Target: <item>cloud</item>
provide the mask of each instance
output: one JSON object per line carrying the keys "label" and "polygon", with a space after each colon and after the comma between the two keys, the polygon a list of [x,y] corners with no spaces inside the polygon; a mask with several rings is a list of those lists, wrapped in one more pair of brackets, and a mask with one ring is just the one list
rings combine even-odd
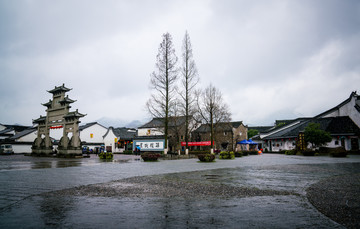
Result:
{"label": "cloud", "polygon": [[186,30],[189,32],[200,77],[200,89],[213,83],[221,90],[233,113],[233,120],[240,120],[252,124],[270,124],[276,119],[294,118],[300,116],[310,116],[336,105],[348,97],[351,92],[358,89],[360,74],[360,46],[359,42],[360,3],[356,1],[330,1],[326,3],[308,0],[302,1],[214,1],[210,0],[196,1],[102,1],[41,1],[0,2],[0,70],[1,74],[0,109],[7,112],[0,112],[0,123],[16,123],[31,124],[31,119],[45,114],[45,108],[40,105],[52,96],[45,91],[63,83],[73,89],[68,95],[77,101],[72,107],[87,115],[83,122],[95,121],[103,117],[117,118],[127,121],[149,118],[143,107],[150,94],[149,86],[150,74],[155,68],[156,57],[162,34],[169,31],[172,35],[177,57],[181,57],[182,40]]}
{"label": "cloud", "polygon": [[[260,84],[247,88],[243,91],[236,92],[230,97],[235,98],[240,98],[245,95],[244,99],[239,100],[240,107],[234,106],[234,115],[238,117],[248,117],[247,123],[257,123],[270,124],[272,120],[268,118],[276,116],[276,119],[281,119],[301,117],[310,117],[320,113],[337,105],[348,97],[352,91],[355,91],[360,83],[360,79],[358,67],[350,65],[346,68],[343,67],[347,61],[349,54],[353,52],[353,48],[357,48],[358,44],[350,41],[330,41],[316,53],[305,61],[302,68],[297,72],[285,77],[281,80],[275,80],[270,83]],[[229,102],[234,104],[234,101]],[[248,109],[241,109],[243,107]]]}

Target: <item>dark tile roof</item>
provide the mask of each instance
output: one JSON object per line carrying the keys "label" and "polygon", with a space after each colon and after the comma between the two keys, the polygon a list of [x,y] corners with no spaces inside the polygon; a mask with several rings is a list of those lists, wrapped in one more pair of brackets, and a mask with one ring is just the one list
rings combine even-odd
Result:
{"label": "dark tile roof", "polygon": [[263,138],[264,140],[286,138],[291,138],[299,136],[299,132],[303,132],[308,124],[312,122],[320,124],[320,129],[324,130],[328,132],[333,136],[340,135],[360,135],[360,128],[347,116],[340,116],[338,117],[320,118],[316,118],[304,120],[297,124]]}
{"label": "dark tile roof", "polygon": [[163,135],[154,135],[152,136],[138,136],[133,139],[136,140],[148,140],[159,139],[163,139],[166,137]]}
{"label": "dark tile roof", "polygon": [[334,135],[339,134],[360,134],[360,129],[353,121],[350,117],[346,116],[341,116],[339,117],[329,118],[330,120],[329,124],[327,125],[325,130],[329,132]]}
{"label": "dark tile roof", "polygon": [[286,125],[291,123],[295,120],[294,119],[291,119],[287,120],[275,120],[275,126],[284,125]]}
{"label": "dark tile roof", "polygon": [[12,136],[12,134],[9,134],[7,133],[13,131],[13,129],[10,129],[6,128],[6,129],[0,131],[0,136]]}
{"label": "dark tile roof", "polygon": [[[215,131],[228,131],[226,132],[232,131],[232,128],[238,128],[242,123],[242,121],[238,121],[236,122],[229,122],[219,123],[215,125],[214,124]],[[205,133],[210,132],[210,125],[208,124],[201,124],[199,128],[198,128],[193,132],[201,133]]]}
{"label": "dark tile roof", "polygon": [[[164,118],[153,118],[151,121],[139,127],[140,128],[159,128],[164,127]],[[185,125],[185,116],[181,116],[179,117],[169,117],[169,122],[168,126],[170,127],[174,127],[178,126]]]}
{"label": "dark tile roof", "polygon": [[267,131],[275,126],[251,126],[253,127],[248,127],[248,130],[257,130],[262,133],[263,132],[269,132]]}
{"label": "dark tile roof", "polygon": [[303,118],[299,118],[291,120],[287,120],[287,124],[283,125],[275,126],[269,129],[265,130],[262,132],[260,133],[268,133],[279,130],[287,126],[288,125],[293,125],[298,122],[302,122],[307,121],[312,119],[314,118],[307,118],[301,117]]}
{"label": "dark tile roof", "polygon": [[20,132],[26,129],[31,128],[31,126],[15,125],[8,125],[4,124],[2,125],[6,127],[6,129],[10,130],[8,131],[12,130],[15,130],[15,132]]}
{"label": "dark tile roof", "polygon": [[86,114],[82,114],[77,111],[79,110],[77,110],[73,112],[70,112],[62,117],[66,118],[64,119],[68,118],[77,117],[75,118],[80,118],[86,116]]}
{"label": "dark tile roof", "polygon": [[55,94],[53,93],[58,93],[63,91],[67,92],[73,89],[66,88],[64,84],[58,87],[55,86],[55,88],[51,90],[47,91],[50,93]]}
{"label": "dark tile roof", "polygon": [[9,138],[11,140],[15,140],[31,133],[36,131],[38,129],[36,128],[31,128],[24,130],[20,132]]}
{"label": "dark tile roof", "polygon": [[33,120],[34,125],[36,123],[42,123],[46,121],[46,116],[41,116],[37,119]]}
{"label": "dark tile roof", "polygon": [[119,128],[117,128],[109,127],[107,132],[105,133],[104,138],[108,134],[110,130],[112,130],[115,136],[120,140],[132,140],[137,136],[137,132],[136,129],[123,127]]}
{"label": "dark tile roof", "polygon": [[[357,103],[355,106],[355,107],[358,112],[360,112],[360,107]],[[360,98],[360,97],[359,96],[359,98]]]}
{"label": "dark tile roof", "polygon": [[64,104],[68,104],[76,102],[76,100],[73,100],[68,97],[68,94],[63,100],[59,101],[59,103]]}
{"label": "dark tile roof", "polygon": [[[1,125],[5,126],[5,129],[1,130],[0,132],[0,136],[4,137],[6,138],[4,139],[9,138],[17,134],[18,133],[23,131],[29,128],[31,128],[30,126],[14,125],[7,125],[3,124]],[[9,133],[13,131],[14,131],[15,133],[15,134],[13,133]]]}
{"label": "dark tile roof", "polygon": [[79,130],[81,131],[92,126],[97,124],[105,128],[107,127],[105,127],[100,124],[96,122],[92,122],[90,123],[89,123],[79,126]]}
{"label": "dark tile roof", "polygon": [[51,107],[52,103],[52,101],[50,98],[49,101],[47,103],[41,104],[44,106],[49,107],[47,108]]}
{"label": "dark tile roof", "polygon": [[127,128],[123,127],[121,128],[116,128],[114,129],[114,133],[119,139],[126,140],[130,140],[134,139],[137,135],[137,131],[136,130],[132,128]]}

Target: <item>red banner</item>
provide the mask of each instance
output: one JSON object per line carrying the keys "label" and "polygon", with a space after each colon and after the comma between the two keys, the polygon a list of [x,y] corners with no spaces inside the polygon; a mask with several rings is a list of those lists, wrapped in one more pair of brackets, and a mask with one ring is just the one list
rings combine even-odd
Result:
{"label": "red banner", "polygon": [[61,125],[59,126],[50,126],[50,129],[59,129],[64,127]]}
{"label": "red banner", "polygon": [[[188,142],[188,146],[209,146],[211,145],[211,141],[205,141],[201,142]],[[181,146],[186,146],[186,142],[181,142]]]}

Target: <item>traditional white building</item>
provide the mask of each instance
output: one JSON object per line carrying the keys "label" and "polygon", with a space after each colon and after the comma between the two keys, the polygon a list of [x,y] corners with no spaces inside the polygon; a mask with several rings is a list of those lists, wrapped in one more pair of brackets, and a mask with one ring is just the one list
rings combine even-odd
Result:
{"label": "traditional white building", "polygon": [[270,128],[269,130],[261,132],[257,138],[255,136],[254,140],[262,145],[264,149],[271,151],[290,150],[295,148],[300,133],[304,131],[306,126],[311,122],[319,123],[321,129],[329,132],[332,137],[332,141],[325,146],[330,147],[332,148],[342,146],[347,150],[359,150],[360,146],[359,138],[360,134],[360,97],[356,92],[352,92],[349,98],[338,105],[312,118],[300,118],[293,120],[287,120],[282,126]]}
{"label": "traditional white building", "polygon": [[105,135],[108,130],[107,128],[96,122],[92,122],[81,126],[79,128],[80,133],[80,137],[83,147],[87,147],[96,151],[96,148],[101,146],[104,145],[104,140],[103,136]]}
{"label": "traditional white building", "polygon": [[123,152],[126,150],[132,150],[132,146],[134,138],[136,137],[137,133],[136,129],[123,127],[121,128],[117,128],[109,127],[106,133],[104,134],[103,139],[106,151],[111,152]]}
{"label": "traditional white building", "polygon": [[29,128],[9,138],[9,140],[12,142],[8,142],[12,144],[12,146],[14,153],[30,153],[32,144],[37,136],[37,132],[36,128]]}
{"label": "traditional white building", "polygon": [[314,117],[317,118],[322,118],[333,117],[346,116],[350,117],[355,124],[359,127],[360,127],[360,97],[355,91],[350,94],[349,98],[344,101],[338,105]]}
{"label": "traditional white building", "polygon": [[164,135],[164,122],[162,118],[154,118],[149,122],[143,125],[138,128],[138,135],[139,137],[150,136],[159,136]]}

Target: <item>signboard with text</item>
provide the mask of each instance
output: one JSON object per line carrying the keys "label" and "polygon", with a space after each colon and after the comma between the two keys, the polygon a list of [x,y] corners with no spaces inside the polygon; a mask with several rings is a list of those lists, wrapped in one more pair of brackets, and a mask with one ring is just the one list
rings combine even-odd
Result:
{"label": "signboard with text", "polygon": [[147,140],[134,140],[133,143],[133,150],[135,150],[135,147],[140,147],[140,150],[143,151],[164,151],[165,140],[163,139],[151,139]]}
{"label": "signboard with text", "polygon": [[[188,142],[188,146],[209,146],[211,145],[211,141],[205,141],[201,142]],[[181,142],[181,146],[186,146],[186,142]],[[213,144],[214,146],[215,142],[213,142]]]}

